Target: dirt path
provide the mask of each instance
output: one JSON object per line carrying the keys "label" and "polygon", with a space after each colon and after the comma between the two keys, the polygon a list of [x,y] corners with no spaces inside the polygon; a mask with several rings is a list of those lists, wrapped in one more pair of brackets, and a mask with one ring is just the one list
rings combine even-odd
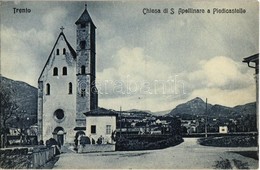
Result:
{"label": "dirt path", "polygon": [[131,168],[136,169],[155,169],[159,168],[164,169],[164,168],[179,169],[211,169],[215,168],[246,169],[257,169],[258,165],[258,160],[242,156],[242,155],[234,153],[234,151],[256,151],[257,148],[221,148],[202,146],[196,143],[197,139],[193,138],[186,138],[184,142],[177,146],[164,149],[160,150],[138,151],[128,151],[97,153],[78,154],[74,153],[67,153],[60,155],[60,159],[58,161],[54,166],[54,168],[61,169],[67,169],[82,168],[86,169],[91,168],[109,169],[122,168],[127,169]]}

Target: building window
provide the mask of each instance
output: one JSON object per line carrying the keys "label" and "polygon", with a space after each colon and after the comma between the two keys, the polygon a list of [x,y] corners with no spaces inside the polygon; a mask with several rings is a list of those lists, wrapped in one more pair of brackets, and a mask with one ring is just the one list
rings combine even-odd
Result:
{"label": "building window", "polygon": [[91,125],[91,134],[96,134],[96,125]]}
{"label": "building window", "polygon": [[106,134],[111,134],[111,125],[106,125]]}
{"label": "building window", "polygon": [[58,109],[54,112],[54,116],[59,120],[62,120],[64,117],[64,111],[62,109]]}
{"label": "building window", "polygon": [[70,81],[69,86],[69,94],[72,94],[72,83]]}
{"label": "building window", "polygon": [[56,67],[54,67],[53,72],[53,76],[57,76],[58,74],[58,68]]}
{"label": "building window", "polygon": [[67,49],[63,48],[63,54],[66,54],[66,50]]}
{"label": "building window", "polygon": [[85,28],[86,26],[86,24],[81,24],[81,28]]}
{"label": "building window", "polygon": [[81,49],[85,49],[86,45],[86,41],[80,41],[80,47]]}
{"label": "building window", "polygon": [[56,54],[59,55],[59,49],[56,49]]}
{"label": "building window", "polygon": [[85,72],[86,68],[83,64],[83,66],[81,66],[81,74],[86,74],[86,70]]}
{"label": "building window", "polygon": [[63,67],[63,75],[67,75],[67,67]]}
{"label": "building window", "polygon": [[85,97],[86,96],[86,92],[85,89],[81,89],[81,97]]}
{"label": "building window", "polygon": [[50,95],[50,84],[48,82],[46,85],[46,95]]}

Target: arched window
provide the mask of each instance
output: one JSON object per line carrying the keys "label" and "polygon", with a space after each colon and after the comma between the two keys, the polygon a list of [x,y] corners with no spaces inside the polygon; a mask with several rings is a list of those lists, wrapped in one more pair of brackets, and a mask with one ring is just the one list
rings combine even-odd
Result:
{"label": "arched window", "polygon": [[72,83],[70,81],[69,86],[69,94],[72,94]]}
{"label": "arched window", "polygon": [[50,95],[50,84],[48,82],[46,85],[46,95]]}
{"label": "arched window", "polygon": [[81,89],[81,97],[85,97],[86,96],[86,92],[85,89]]}
{"label": "arched window", "polygon": [[59,55],[59,49],[56,49],[56,54]]}
{"label": "arched window", "polygon": [[53,76],[57,76],[58,74],[58,68],[56,67],[54,67],[53,72]]}
{"label": "arched window", "polygon": [[67,49],[63,48],[63,54],[66,54],[66,50]]}
{"label": "arched window", "polygon": [[63,67],[63,75],[67,75],[67,67]]}
{"label": "arched window", "polygon": [[81,67],[81,74],[86,74],[85,68],[86,70],[86,68],[83,64]]}
{"label": "arched window", "polygon": [[80,47],[81,49],[85,49],[86,47],[86,41],[80,41]]}

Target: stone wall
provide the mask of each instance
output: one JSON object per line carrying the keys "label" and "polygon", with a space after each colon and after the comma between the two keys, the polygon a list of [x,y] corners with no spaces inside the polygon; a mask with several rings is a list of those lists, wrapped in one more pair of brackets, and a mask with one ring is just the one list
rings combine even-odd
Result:
{"label": "stone wall", "polygon": [[49,148],[43,147],[39,147],[35,148],[15,148],[1,149],[0,152],[0,168],[7,169],[25,169],[38,168],[44,165],[49,161],[57,154],[56,152],[56,148],[54,147]]}

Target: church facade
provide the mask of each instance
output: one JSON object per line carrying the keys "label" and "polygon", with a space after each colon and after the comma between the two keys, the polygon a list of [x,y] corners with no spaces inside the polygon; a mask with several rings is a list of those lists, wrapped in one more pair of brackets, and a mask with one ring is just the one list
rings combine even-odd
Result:
{"label": "church facade", "polygon": [[75,138],[76,133],[81,132],[81,133],[86,131],[86,118],[85,113],[98,108],[98,93],[95,85],[96,69],[95,67],[96,63],[95,32],[96,28],[86,8],[85,10],[76,22],[76,49],[75,51],[67,40],[62,28],[38,80],[38,140],[42,140],[45,141],[51,138],[56,139],[60,144],[69,143],[73,143]]}

